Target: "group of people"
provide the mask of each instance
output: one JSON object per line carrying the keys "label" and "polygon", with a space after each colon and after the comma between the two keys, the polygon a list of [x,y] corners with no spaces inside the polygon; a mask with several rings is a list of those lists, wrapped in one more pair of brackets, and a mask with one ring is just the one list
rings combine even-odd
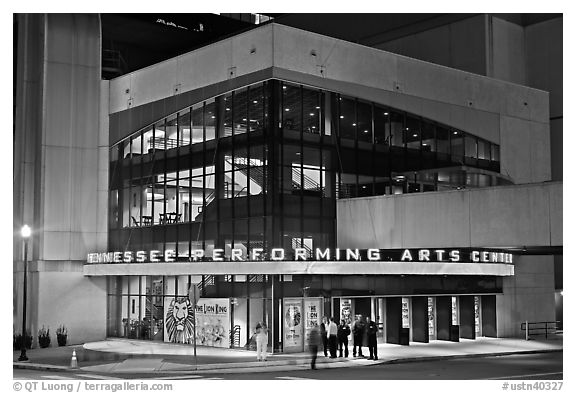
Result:
{"label": "group of people", "polygon": [[377,337],[378,327],[374,321],[368,316],[365,322],[363,318],[360,314],[351,329],[343,318],[338,326],[333,317],[323,317],[322,322],[319,327],[315,325],[310,334],[309,347],[312,355],[311,368],[315,370],[317,354],[320,344],[323,346],[324,356],[332,358],[336,358],[339,351],[339,357],[349,357],[348,342],[348,336],[353,335],[353,357],[364,357],[362,353],[362,347],[366,341],[370,355],[368,359],[377,360]]}

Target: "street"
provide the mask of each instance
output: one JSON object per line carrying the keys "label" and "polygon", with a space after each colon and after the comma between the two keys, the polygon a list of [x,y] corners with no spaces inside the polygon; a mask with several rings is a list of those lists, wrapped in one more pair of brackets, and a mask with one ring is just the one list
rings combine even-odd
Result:
{"label": "street", "polygon": [[[488,379],[514,379],[559,380],[563,379],[563,352],[515,355],[492,357],[471,358],[392,364],[377,364],[373,366],[342,368],[328,368],[313,370],[306,369],[298,370],[284,370],[278,369],[265,372],[209,373],[172,376],[154,374],[125,376],[132,379],[184,379],[251,380],[281,380],[294,379],[327,380],[465,380]],[[14,369],[14,379],[121,379],[119,374],[108,375],[93,374],[79,370],[71,372],[58,372]]]}

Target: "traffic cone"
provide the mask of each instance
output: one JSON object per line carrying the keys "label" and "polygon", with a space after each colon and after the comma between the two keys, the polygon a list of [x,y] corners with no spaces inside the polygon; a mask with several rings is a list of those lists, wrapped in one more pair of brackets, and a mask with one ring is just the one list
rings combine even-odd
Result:
{"label": "traffic cone", "polygon": [[72,358],[71,359],[70,368],[78,368],[78,363],[75,350],[73,350]]}

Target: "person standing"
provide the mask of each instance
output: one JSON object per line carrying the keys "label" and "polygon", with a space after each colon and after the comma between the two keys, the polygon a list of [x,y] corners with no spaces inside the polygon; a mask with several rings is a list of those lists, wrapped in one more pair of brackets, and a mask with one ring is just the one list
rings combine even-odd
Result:
{"label": "person standing", "polygon": [[330,320],[327,331],[328,336],[328,340],[330,355],[331,358],[336,358],[337,352],[337,345],[338,341],[337,336],[338,328],[335,322],[333,317],[331,317]]}
{"label": "person standing", "polygon": [[267,327],[265,323],[261,323],[259,322],[256,327],[256,343],[257,361],[266,361],[267,353],[268,335],[268,331]]}
{"label": "person standing", "polygon": [[346,323],[346,322],[343,318],[338,326],[338,330],[337,337],[338,335],[339,353],[339,357],[343,357],[343,348],[344,350],[344,354],[347,359],[349,354],[348,347],[348,337],[351,333],[350,328]]}
{"label": "person standing", "polygon": [[358,356],[363,358],[362,351],[362,344],[365,328],[365,324],[363,320],[362,315],[358,315],[357,319],[354,324],[352,331],[353,335],[353,356],[356,357],[356,347],[358,347]]}
{"label": "person standing", "polygon": [[378,360],[377,351],[377,336],[378,328],[375,322],[371,320],[371,318],[367,316],[367,326],[366,326],[368,341],[368,346],[370,355],[369,359],[374,360]]}
{"label": "person standing", "polygon": [[311,353],[311,369],[316,369],[316,363],[318,348],[320,344],[320,330],[316,321],[314,324],[310,332],[309,341],[309,349]]}
{"label": "person standing", "polygon": [[322,317],[322,322],[320,326],[320,333],[322,341],[323,349],[325,357],[329,356],[328,355],[328,343],[327,328],[328,322],[326,317]]}

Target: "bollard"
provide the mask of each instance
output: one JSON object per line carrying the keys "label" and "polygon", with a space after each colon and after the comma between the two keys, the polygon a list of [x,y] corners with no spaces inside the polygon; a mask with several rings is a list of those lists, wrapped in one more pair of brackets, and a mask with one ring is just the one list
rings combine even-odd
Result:
{"label": "bollard", "polygon": [[75,350],[73,350],[72,358],[71,359],[70,368],[78,368],[78,363]]}
{"label": "bollard", "polygon": [[527,342],[529,339],[529,327],[527,319],[525,322],[525,335]]}

